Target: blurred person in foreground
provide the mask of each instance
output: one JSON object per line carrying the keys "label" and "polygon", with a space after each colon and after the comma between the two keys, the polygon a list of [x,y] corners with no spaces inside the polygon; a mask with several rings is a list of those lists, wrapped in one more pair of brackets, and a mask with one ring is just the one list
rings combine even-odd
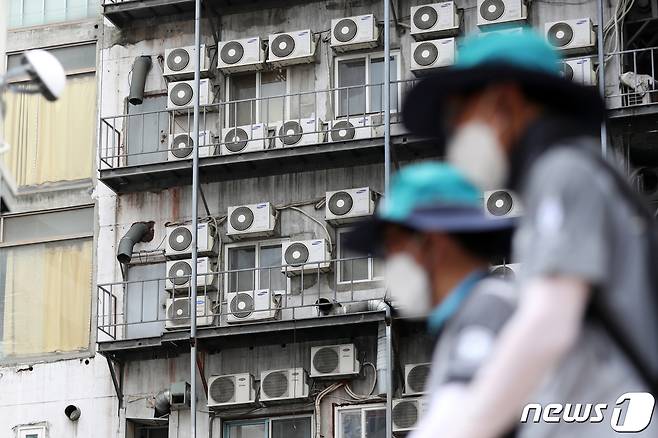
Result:
{"label": "blurred person in foreground", "polygon": [[481,365],[487,360],[498,332],[513,312],[515,304],[515,294],[511,283],[489,275],[490,261],[508,255],[514,219],[487,218],[482,207],[482,193],[455,169],[446,163],[426,162],[403,167],[393,178],[389,195],[372,218],[358,225],[348,236],[347,245],[359,252],[384,256],[386,261],[385,272],[388,290],[395,309],[403,316],[428,319],[428,331],[438,336],[427,386],[431,404],[439,406],[451,400],[454,392],[468,383]]}
{"label": "blurred person in foreground", "polygon": [[[605,104],[595,88],[580,85],[560,76],[559,57],[543,39],[528,29],[519,34],[499,34],[464,40],[456,65],[420,82],[406,98],[403,120],[413,134],[443,139],[445,157],[483,190],[506,188],[519,192],[525,209],[514,238],[514,260],[521,263],[519,307],[501,332],[491,356],[468,387],[443,410],[432,410],[413,438],[495,438],[517,425],[521,437],[598,438],[619,436],[612,426],[646,421],[630,415],[630,407],[638,408],[636,401],[626,402],[627,418],[614,419],[618,397],[629,392],[654,390],[658,371],[658,306],[651,262],[654,245],[653,225],[641,209],[620,175],[598,155],[600,125],[605,118]],[[541,419],[520,424],[525,404],[534,403],[542,405]],[[652,423],[643,431],[632,436],[658,436],[656,414]],[[601,421],[590,404],[607,403]],[[571,419],[576,408],[584,418],[582,422]],[[649,422],[653,396],[643,398],[649,407]]]}

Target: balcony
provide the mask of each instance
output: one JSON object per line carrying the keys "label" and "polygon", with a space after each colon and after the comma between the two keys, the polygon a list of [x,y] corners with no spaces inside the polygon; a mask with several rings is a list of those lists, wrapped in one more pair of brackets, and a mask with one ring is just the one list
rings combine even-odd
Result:
{"label": "balcony", "polygon": [[607,105],[610,110],[610,116],[614,118],[632,116],[652,114],[658,112],[658,84],[657,80],[658,66],[658,47],[614,52],[607,55],[607,68],[606,73],[617,85],[611,94],[609,89],[606,94]]}
{"label": "balcony", "polygon": [[[200,348],[213,351],[238,345],[262,345],[305,341],[377,333],[378,326],[385,316],[381,305],[386,293],[381,278],[363,278],[363,265],[373,261],[366,257],[336,259],[299,266],[286,265],[234,270],[212,270],[199,274],[197,284],[197,319]],[[98,329],[98,352],[116,359],[168,356],[183,353],[189,350],[189,299],[190,295],[189,276],[179,276],[135,281],[125,281],[98,285],[97,325]],[[254,290],[254,284],[262,288]]]}
{"label": "balcony", "polygon": [[[103,5],[103,15],[119,28],[129,25],[132,21],[142,19],[186,14],[191,17],[194,12],[195,0],[104,0]],[[210,0],[209,4],[213,10],[222,14],[228,14],[255,8],[260,9],[287,6],[297,3],[303,3],[299,0],[290,0],[286,1],[278,0]]]}
{"label": "balcony", "polygon": [[[384,162],[384,115],[381,103],[383,84],[374,84],[207,104],[200,107],[200,132],[206,134],[199,147],[199,160],[200,177],[203,183],[297,172],[337,167],[347,167]],[[178,150],[169,143],[174,136],[192,132],[192,107],[181,108],[105,117],[101,118],[99,137],[100,180],[117,193],[162,189],[191,184],[192,166],[190,156],[178,158],[173,155]],[[412,160],[436,155],[431,142],[409,136],[405,131],[398,113],[393,111],[390,116],[392,155],[393,160]],[[413,85],[413,81],[397,81],[390,84],[398,109],[407,90]],[[237,129],[246,137],[233,141],[229,134]],[[299,131],[284,129],[284,122],[293,122]],[[238,151],[241,140],[248,140],[244,151]],[[356,128],[345,130],[343,125],[347,121]]]}

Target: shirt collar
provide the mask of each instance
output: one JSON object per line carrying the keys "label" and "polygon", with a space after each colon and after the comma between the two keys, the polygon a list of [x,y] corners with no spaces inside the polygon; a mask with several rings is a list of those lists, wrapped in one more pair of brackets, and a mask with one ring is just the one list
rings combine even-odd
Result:
{"label": "shirt collar", "polygon": [[454,315],[468,297],[478,282],[487,276],[487,272],[479,269],[472,272],[468,275],[452,289],[440,304],[435,307],[429,315],[427,322],[430,333],[437,334],[447,320]]}

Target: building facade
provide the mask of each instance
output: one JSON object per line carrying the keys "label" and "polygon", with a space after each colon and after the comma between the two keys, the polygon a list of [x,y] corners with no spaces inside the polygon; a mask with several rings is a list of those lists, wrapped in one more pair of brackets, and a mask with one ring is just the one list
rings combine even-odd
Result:
{"label": "building facade", "polygon": [[[351,254],[342,243],[352,221],[372,213],[384,193],[384,119],[391,118],[392,167],[437,156],[430,141],[407,135],[399,114],[406,92],[421,75],[451,64],[459,54],[459,38],[492,31],[512,32],[522,23],[535,27],[566,53],[565,74],[594,86],[598,78],[597,1],[565,3],[474,0],[439,3],[409,0],[391,1],[391,113],[384,113],[383,1],[204,1],[202,28],[199,160],[200,187],[198,279],[190,282],[191,149],[194,6],[193,0],[78,0],[74,2],[10,0],[4,69],[16,65],[23,50],[47,48],[63,62],[68,78],[65,96],[53,105],[32,96],[7,93],[4,138],[12,147],[1,159],[9,191],[3,190],[0,293],[0,434],[22,438],[85,436],[128,438],[190,437],[190,318],[197,308],[197,437],[385,437],[386,416],[391,414],[396,435],[409,430],[422,412],[422,384],[433,347],[421,324],[391,317],[380,260]],[[658,156],[653,152],[658,94],[656,83],[658,5],[651,0],[634,4],[604,5],[605,94],[610,110],[608,146],[633,173],[633,181],[646,195],[658,197]],[[190,306],[191,286],[197,288],[197,302]],[[392,413],[386,407],[387,392],[393,397]]]}

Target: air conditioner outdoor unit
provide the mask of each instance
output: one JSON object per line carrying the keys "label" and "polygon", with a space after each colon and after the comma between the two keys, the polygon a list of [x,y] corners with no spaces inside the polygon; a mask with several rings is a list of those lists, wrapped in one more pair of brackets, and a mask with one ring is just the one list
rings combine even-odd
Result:
{"label": "air conditioner outdoor unit", "polygon": [[325,199],[325,217],[326,221],[336,224],[352,221],[373,214],[375,207],[374,194],[369,187],[363,187],[361,188],[347,189],[343,190],[326,192]]}
{"label": "air conditioner outdoor unit", "polygon": [[393,432],[408,432],[414,430],[418,424],[427,408],[427,401],[423,398],[405,398],[403,399],[394,399],[392,405],[392,428]]}
{"label": "air conditioner outdoor unit", "polygon": [[484,192],[484,199],[485,215],[492,218],[500,218],[504,217],[508,218],[520,216],[523,211],[520,200],[514,192],[507,190],[493,190]]}
{"label": "air conditioner outdoor unit", "polygon": [[269,202],[239,206],[228,207],[227,235],[234,237],[253,237],[268,236],[274,234],[276,223],[277,215],[276,211]]}
{"label": "air conditioner outdoor unit", "polygon": [[[192,159],[194,141],[192,137],[191,133],[179,133],[169,135],[169,141],[168,160],[172,161],[188,159]],[[205,130],[207,131],[199,131],[199,143],[198,154],[200,158],[215,155],[216,150],[213,144],[214,140],[214,135],[211,131]]]}
{"label": "air conditioner outdoor unit", "polygon": [[208,379],[208,408],[215,408],[230,407],[255,403],[256,395],[253,376],[247,372],[237,374],[213,376]]}
{"label": "air conditioner outdoor unit", "polygon": [[585,52],[594,49],[596,41],[596,36],[591,19],[587,18],[582,18],[545,23],[545,35],[548,42],[555,48],[568,53]]}
{"label": "air conditioner outdoor unit", "polygon": [[227,292],[226,296],[228,308],[227,319],[227,323],[231,324],[240,323],[245,323],[257,321],[276,319],[279,315],[280,305],[280,296],[269,289],[258,289],[260,290],[233,292]]}
{"label": "air conditioner outdoor unit", "polygon": [[242,39],[222,42],[218,43],[218,68],[225,73],[230,73],[261,70],[264,66],[265,58],[262,41],[260,37]]}
{"label": "air conditioner outdoor unit", "polygon": [[403,395],[407,396],[410,395],[420,395],[426,393],[426,383],[430,372],[431,364],[429,363],[420,363],[418,364],[409,364],[405,365],[405,386]]}
{"label": "air conditioner outdoor unit", "polygon": [[596,76],[592,60],[591,58],[579,58],[575,59],[567,59],[563,61],[562,70],[565,78],[570,79],[578,83],[591,86],[596,85]]}
{"label": "air conditioner outdoor unit", "polygon": [[304,118],[306,119],[288,120],[276,125],[276,129],[275,134],[277,147],[287,147],[308,145],[321,143],[322,139],[322,126],[320,121],[314,118]]}
{"label": "air conditioner outdoor unit", "polygon": [[330,267],[330,263],[331,255],[329,249],[328,242],[324,239],[309,240],[288,242],[282,245],[282,260],[286,266],[281,267],[282,272],[289,276],[302,274],[307,272],[314,273],[327,271]]}
{"label": "air conditioner outdoor unit", "polygon": [[267,134],[267,128],[263,123],[256,124],[225,128],[222,131],[222,154],[233,154],[257,151],[261,151],[265,149]]}
{"label": "air conditioner outdoor unit", "polygon": [[[166,302],[166,314],[167,318],[165,322],[165,329],[172,330],[189,327],[190,325],[190,310],[189,306],[190,298],[168,298]],[[206,296],[198,296],[196,302],[196,320],[197,326],[207,326],[212,324],[214,319],[213,310],[213,302]]]}
{"label": "air conditioner outdoor unit", "polygon": [[328,377],[336,377],[351,376],[359,374],[360,370],[360,363],[357,357],[357,351],[354,344],[341,344],[337,345],[329,345],[325,346],[311,347],[311,371],[310,376],[315,378]]}
{"label": "air conditioner outdoor unit", "polygon": [[302,368],[292,368],[288,369],[263,371],[261,374],[259,400],[265,402],[281,401],[306,398],[309,396],[309,387],[307,381],[307,372]]}
{"label": "air conditioner outdoor unit", "polygon": [[516,279],[520,272],[521,264],[517,263],[510,263],[512,264],[497,265],[490,267],[490,274],[493,276],[512,281]]}
{"label": "air conditioner outdoor unit", "polygon": [[[186,292],[190,286],[191,266],[192,268],[191,259],[186,259],[182,260],[170,260],[166,262],[166,267],[167,275],[165,289]],[[208,289],[216,287],[214,269],[214,265],[209,257],[201,257],[197,259],[197,277],[196,284],[197,288],[206,288]]]}
{"label": "air conditioner outdoor unit", "polygon": [[[173,110],[192,107],[194,103],[194,81],[180,81],[168,83],[168,99],[167,110]],[[214,99],[212,84],[209,79],[200,79],[200,105],[209,105],[213,103]]]}
{"label": "air conditioner outdoor unit", "polygon": [[477,26],[482,26],[519,21],[523,21],[527,19],[527,8],[524,0],[477,0],[477,7],[478,13]]}
{"label": "air conditioner outdoor unit", "polygon": [[[186,224],[184,225],[172,225],[166,227],[166,238],[165,255],[169,258],[183,258],[191,254],[192,248],[192,224]],[[216,231],[213,225],[207,222],[198,223],[197,232],[197,251],[199,255],[213,255],[215,250],[214,246],[215,234]]]}
{"label": "air conditioner outdoor unit", "polygon": [[457,7],[454,1],[443,2],[411,7],[411,34],[416,40],[432,38],[445,35],[454,35],[458,33],[460,25],[460,18]]}
{"label": "air conditioner outdoor unit", "polygon": [[[163,76],[171,80],[192,79],[194,76],[195,46],[178,47],[165,50],[164,70]],[[201,48],[200,69],[201,77],[207,77],[210,72],[210,59],[206,45],[202,43]]]}
{"label": "air conditioner outdoor unit", "polygon": [[481,29],[481,32],[476,36],[480,37],[484,37],[492,35],[508,35],[512,34],[521,35],[525,29],[522,27],[515,27],[499,29],[497,28],[492,29],[491,27],[486,27]]}
{"label": "air conditioner outdoor unit", "polygon": [[452,65],[455,61],[456,47],[455,38],[447,38],[443,39],[418,42],[411,43],[412,60],[411,58],[411,68],[412,72],[417,73],[427,72],[429,70]]}
{"label": "air conditioner outdoor unit", "polygon": [[346,119],[334,120],[329,122],[328,140],[332,142],[345,141],[372,138],[372,128],[370,118],[369,116],[354,116]]}
{"label": "air conditioner outdoor unit", "polygon": [[368,14],[331,20],[331,38],[330,45],[335,51],[340,52],[370,48],[376,47],[378,43],[379,31],[375,18],[373,14]]}
{"label": "air conditioner outdoor unit", "polygon": [[315,61],[316,40],[309,29],[269,35],[269,51],[268,62],[277,67],[281,67],[289,65],[298,64],[310,63]]}

